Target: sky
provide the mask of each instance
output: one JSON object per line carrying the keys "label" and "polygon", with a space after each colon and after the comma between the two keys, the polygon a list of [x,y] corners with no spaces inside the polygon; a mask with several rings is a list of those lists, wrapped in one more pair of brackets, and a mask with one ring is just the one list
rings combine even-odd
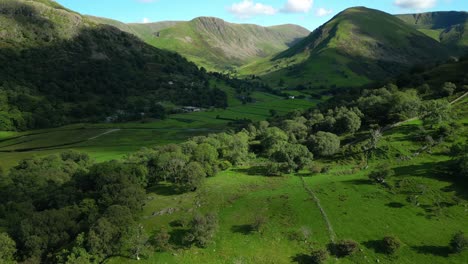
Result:
{"label": "sky", "polygon": [[83,14],[109,18],[128,23],[145,23],[172,20],[180,20],[187,21],[200,16],[211,16],[220,18],[232,23],[249,23],[267,26],[283,24],[297,24],[311,30],[316,28],[330,19],[339,12],[349,7],[358,6],[364,6],[377,9],[394,14],[434,11],[445,11],[449,10],[462,11],[468,11],[468,0],[55,0],[59,3],[68,8]]}

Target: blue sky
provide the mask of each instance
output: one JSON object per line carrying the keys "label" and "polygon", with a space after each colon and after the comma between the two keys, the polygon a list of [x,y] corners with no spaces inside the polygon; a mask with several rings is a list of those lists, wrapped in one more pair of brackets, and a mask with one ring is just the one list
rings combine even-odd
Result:
{"label": "blue sky", "polygon": [[230,22],[239,23],[252,23],[266,26],[291,23],[300,25],[312,30],[324,23],[341,10],[354,6],[365,6],[385,11],[393,14],[402,13],[447,10],[468,11],[468,0],[55,0],[66,7],[81,13],[115,19],[124,22],[153,22],[169,20],[189,20],[201,16],[211,16],[218,17]]}

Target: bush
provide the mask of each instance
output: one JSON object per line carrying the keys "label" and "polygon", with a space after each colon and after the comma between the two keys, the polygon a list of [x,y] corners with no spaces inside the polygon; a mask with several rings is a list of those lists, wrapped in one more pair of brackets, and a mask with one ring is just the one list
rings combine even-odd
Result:
{"label": "bush", "polygon": [[308,169],[312,174],[317,174],[322,172],[323,168],[323,166],[322,165],[315,162],[311,162],[313,163],[309,164]]}
{"label": "bush", "polygon": [[190,230],[185,239],[187,242],[194,243],[199,247],[204,248],[208,246],[213,240],[215,235],[218,228],[218,220],[215,214],[199,215],[197,213],[191,222],[191,226]]}
{"label": "bush", "polygon": [[464,250],[468,248],[468,239],[462,231],[458,231],[460,232],[455,233],[452,238],[449,245],[452,252],[455,253],[460,253]]}
{"label": "bush", "polygon": [[387,236],[383,238],[382,243],[382,251],[386,253],[387,254],[392,254],[396,253],[401,246],[401,242],[397,237],[393,236]]}
{"label": "bush", "polygon": [[359,245],[356,241],[352,240],[341,240],[334,244],[334,246],[335,254],[340,257],[342,257],[350,255],[354,253],[358,250]]}
{"label": "bush", "polygon": [[380,169],[373,171],[369,174],[369,179],[377,183],[385,183],[385,180],[389,177],[393,176],[394,175],[394,171],[387,165],[383,165]]}
{"label": "bush", "polygon": [[320,249],[312,251],[310,258],[312,264],[319,264],[323,263],[328,259],[329,255],[327,250],[323,249]]}
{"label": "bush", "polygon": [[166,251],[170,249],[170,242],[169,244],[170,238],[171,238],[169,233],[165,229],[161,229],[151,238],[150,242],[153,247],[154,245],[155,250],[161,252]]}
{"label": "bush", "polygon": [[223,171],[227,170],[232,167],[232,166],[231,162],[227,161],[228,160],[224,160],[220,162],[219,161],[218,167],[221,168],[219,169]]}

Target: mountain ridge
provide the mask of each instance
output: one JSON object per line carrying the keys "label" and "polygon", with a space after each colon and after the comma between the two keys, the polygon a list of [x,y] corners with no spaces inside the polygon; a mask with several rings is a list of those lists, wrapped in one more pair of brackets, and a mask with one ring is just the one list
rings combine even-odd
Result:
{"label": "mountain ridge", "polygon": [[250,69],[244,69],[245,73],[257,70],[256,74],[263,75],[273,83],[284,79],[287,85],[305,85],[309,87],[354,86],[362,85],[377,79],[384,79],[398,74],[410,68],[416,64],[446,59],[449,53],[443,45],[390,14],[378,10],[361,7],[354,7],[342,11],[326,23],[312,32],[309,36],[305,38],[292,47],[276,55],[262,65],[249,65]]}
{"label": "mountain ridge", "polygon": [[430,12],[410,14],[405,14],[395,15],[401,20],[440,42],[453,50],[456,50],[455,55],[464,55],[468,50],[468,12],[464,11],[438,11],[434,12]]}
{"label": "mountain ridge", "polygon": [[294,44],[300,39],[308,35],[310,31],[300,26],[292,24],[287,24],[265,27],[253,24],[241,24],[231,23],[216,17],[198,17],[188,21],[164,21],[152,23],[133,23],[127,24],[113,20],[95,17],[91,18],[98,23],[109,24],[136,35],[148,43],[156,47],[173,51],[181,54],[190,60],[210,70],[223,71],[232,69],[257,59],[267,57],[283,50]]}

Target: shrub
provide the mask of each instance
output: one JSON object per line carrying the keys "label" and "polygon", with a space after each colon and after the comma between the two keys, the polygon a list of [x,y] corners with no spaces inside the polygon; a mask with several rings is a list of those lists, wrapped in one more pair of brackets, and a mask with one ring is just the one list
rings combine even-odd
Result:
{"label": "shrub", "polygon": [[253,222],[251,226],[253,231],[261,233],[262,232],[264,228],[266,223],[267,223],[267,218],[264,216],[259,214],[257,215],[256,215]]}
{"label": "shrub", "polygon": [[323,263],[328,259],[329,255],[327,250],[323,249],[320,249],[312,251],[310,258],[312,264],[319,264]]}
{"label": "shrub", "polygon": [[221,161],[218,165],[220,169],[220,170],[224,171],[227,170],[232,167],[232,166],[231,162],[227,161],[228,160],[225,160]]}
{"label": "shrub", "polygon": [[450,248],[453,253],[460,253],[464,250],[468,248],[468,239],[462,231],[458,231],[460,232],[455,233],[452,238],[450,242]]}
{"label": "shrub", "polygon": [[340,257],[342,257],[350,255],[354,253],[358,250],[359,245],[356,241],[352,240],[341,240],[334,244],[334,246],[335,254]]}
{"label": "shrub", "polygon": [[385,180],[389,177],[394,175],[394,171],[387,165],[383,165],[380,169],[373,171],[369,174],[369,179],[377,183],[385,183]]}
{"label": "shrub", "polygon": [[321,173],[323,169],[323,166],[322,165],[315,162],[313,162],[309,164],[308,169],[311,173],[316,174]]}
{"label": "shrub", "polygon": [[161,229],[151,238],[150,242],[154,247],[156,251],[160,251],[160,252],[169,250],[170,248],[170,242],[169,244],[170,238],[171,238],[169,233],[165,229]]}
{"label": "shrub", "polygon": [[191,227],[189,232],[185,238],[186,242],[195,243],[199,247],[204,248],[208,246],[213,240],[215,235],[218,228],[218,220],[216,215],[209,213],[211,214],[203,215],[196,214],[192,221],[190,225]]}
{"label": "shrub", "polygon": [[393,236],[387,236],[383,238],[382,243],[382,250],[387,254],[392,254],[396,253],[401,246],[401,242],[397,237]]}

